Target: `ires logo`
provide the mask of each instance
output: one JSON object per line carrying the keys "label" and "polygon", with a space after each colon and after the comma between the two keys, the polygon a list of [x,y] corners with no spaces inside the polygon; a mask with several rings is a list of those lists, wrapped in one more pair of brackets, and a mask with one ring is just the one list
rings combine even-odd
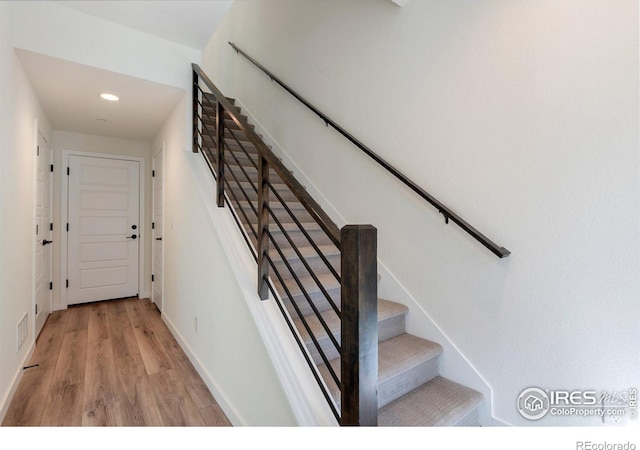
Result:
{"label": "ires logo", "polygon": [[548,414],[562,416],[576,415],[581,416],[608,416],[619,417],[628,413],[634,420],[637,409],[637,389],[633,388],[627,391],[615,392],[598,392],[594,390],[545,390],[535,387],[531,387],[522,391],[517,400],[517,409],[523,417],[530,420],[539,420]]}
{"label": "ires logo", "polygon": [[549,391],[548,394],[551,405],[556,406],[592,406],[598,404],[598,394],[594,391],[566,391],[559,390],[555,391]]}

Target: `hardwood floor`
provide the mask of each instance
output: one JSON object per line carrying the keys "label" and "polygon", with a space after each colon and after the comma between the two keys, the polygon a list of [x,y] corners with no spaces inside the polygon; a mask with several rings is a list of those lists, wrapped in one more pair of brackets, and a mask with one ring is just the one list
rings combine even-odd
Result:
{"label": "hardwood floor", "polygon": [[231,426],[229,421],[190,362],[161,319],[159,311],[149,300],[136,298],[95,303],[71,307],[67,310],[53,312],[49,317],[37,341],[35,350],[29,365],[38,365],[25,370],[2,426]]}

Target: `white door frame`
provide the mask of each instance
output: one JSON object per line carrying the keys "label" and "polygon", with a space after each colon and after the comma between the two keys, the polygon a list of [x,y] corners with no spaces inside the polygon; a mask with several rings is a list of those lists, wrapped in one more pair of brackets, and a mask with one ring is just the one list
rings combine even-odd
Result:
{"label": "white door frame", "polygon": [[[162,171],[163,169],[162,180],[163,184],[162,189],[162,197],[160,201],[162,204],[162,231],[164,236],[165,232],[164,228],[165,210],[164,206],[165,200],[165,145],[164,141],[159,150],[151,156],[153,170],[155,170],[154,163],[156,156],[160,155],[162,162]],[[161,257],[162,261],[161,288],[162,296],[162,304],[158,306],[161,312],[164,311],[164,258],[165,254],[164,247],[164,239],[162,242],[162,253]],[[152,209],[151,213],[152,221],[153,222],[155,218],[155,204],[156,200],[155,195],[155,187],[152,179]],[[154,275],[155,253],[155,245],[153,239],[151,244],[152,248],[151,271]],[[153,283],[152,282],[150,297],[155,304]],[[152,239],[154,236],[154,232],[152,229]]]}
{"label": "white door frame", "polygon": [[[92,157],[115,160],[136,161],[140,163],[139,191],[140,195],[139,210],[139,235],[141,243],[147,242],[146,235],[146,224],[145,220],[146,204],[145,199],[146,175],[145,159],[131,156],[69,150],[62,150],[61,185],[61,221],[60,225],[61,229],[61,276],[60,281],[61,293],[60,297],[62,310],[68,308],[68,298],[66,286],[66,282],[68,278],[68,235],[66,231],[66,225],[68,217],[68,194],[68,180],[66,171],[69,166],[69,156],[77,156]],[[141,244],[139,248],[138,262],[139,266],[138,275],[138,293],[140,297],[147,297],[145,281],[145,262],[146,244]]]}
{"label": "white door frame", "polygon": [[[36,315],[35,310],[37,302],[36,281],[36,270],[37,244],[34,239],[32,246],[33,279],[32,294],[32,303],[30,317],[30,327],[33,332],[34,339],[37,339],[36,330]],[[33,223],[32,231],[35,231],[37,224],[37,200],[38,166],[37,156],[34,159],[34,182],[33,180],[34,192]],[[34,143],[33,154],[38,155],[39,150],[44,152],[47,149],[38,149],[39,145],[39,137],[41,136],[46,143],[49,144],[45,136],[38,127],[38,119],[35,120]],[[49,223],[53,223],[53,176],[49,176],[49,184],[44,187],[48,190],[49,200]],[[50,259],[48,279],[53,282],[53,251],[50,249]],[[48,310],[50,314],[52,310],[52,292],[49,288],[47,295],[49,306]],[[49,146],[47,158],[49,165],[53,164],[53,149]],[[47,230],[38,230],[44,233]],[[45,171],[51,169],[45,168]]]}

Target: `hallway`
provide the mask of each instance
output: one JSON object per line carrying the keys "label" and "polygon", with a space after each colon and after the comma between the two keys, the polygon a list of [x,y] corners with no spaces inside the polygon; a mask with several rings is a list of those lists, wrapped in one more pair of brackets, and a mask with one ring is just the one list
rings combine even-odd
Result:
{"label": "hallway", "polygon": [[54,312],[50,315],[37,341],[34,353],[18,387],[2,425],[7,426],[231,426],[229,421],[188,359],[162,320],[156,306],[147,299],[132,298],[85,304]]}

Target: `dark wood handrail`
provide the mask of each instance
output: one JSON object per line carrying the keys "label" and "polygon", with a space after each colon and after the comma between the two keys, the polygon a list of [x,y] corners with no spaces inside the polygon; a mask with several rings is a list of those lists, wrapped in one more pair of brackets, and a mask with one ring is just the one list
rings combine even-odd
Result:
{"label": "dark wood handrail", "polygon": [[341,245],[340,229],[313,198],[269,148],[264,143],[261,139],[248,124],[244,118],[240,117],[233,105],[221,92],[198,65],[193,63],[192,68],[202,81],[216,98],[232,119],[244,134],[267,161],[270,167],[275,171],[294,194],[309,213],[325,232],[336,246],[340,249]]}
{"label": "dark wood handrail", "polygon": [[511,252],[507,249],[499,245],[494,242],[463,219],[457,214],[419,186],[400,171],[361,142],[303,97],[291,88],[280,79],[235,44],[229,41],[229,45],[238,53],[246,58],[268,76],[271,80],[275,82],[297,99],[324,121],[326,125],[332,127],[357,147],[383,167],[404,184],[437,209],[444,217],[447,223],[450,219],[493,253],[500,258],[508,257]]}

